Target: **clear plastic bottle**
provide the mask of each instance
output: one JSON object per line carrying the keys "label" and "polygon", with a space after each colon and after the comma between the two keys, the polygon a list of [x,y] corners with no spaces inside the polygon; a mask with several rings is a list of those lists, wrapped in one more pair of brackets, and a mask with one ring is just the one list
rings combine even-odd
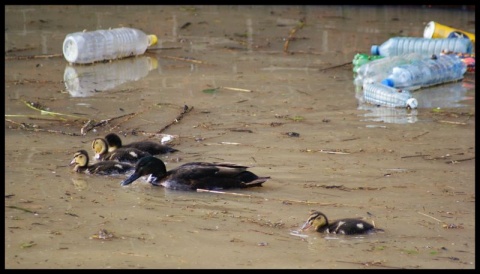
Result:
{"label": "clear plastic bottle", "polygon": [[411,63],[394,67],[390,75],[380,82],[383,84],[391,87],[400,88],[408,88],[412,90],[424,87],[461,80],[467,69],[466,64],[457,56],[453,54],[446,55],[442,55],[415,61]]}
{"label": "clear plastic bottle", "polygon": [[384,106],[391,107],[400,107],[416,109],[418,105],[418,101],[412,97],[411,93],[407,90],[402,90],[394,88],[376,82],[374,83],[364,83],[363,88],[363,93],[364,101],[371,104]]}
{"label": "clear plastic bottle", "polygon": [[357,86],[363,86],[363,82],[379,82],[387,77],[392,71],[393,67],[404,64],[407,64],[420,59],[428,58],[431,55],[425,55],[415,52],[394,56],[381,58],[362,65],[357,69],[356,75],[353,83]]}
{"label": "clear plastic bottle", "polygon": [[390,56],[399,55],[412,52],[416,52],[424,54],[439,54],[444,50],[460,53],[472,53],[473,45],[469,38],[446,38],[432,39],[416,37],[393,37],[386,41],[380,45],[373,45],[371,48],[371,54],[375,55]]}
{"label": "clear plastic bottle", "polygon": [[79,32],[68,34],[63,43],[63,53],[66,60],[71,63],[86,64],[106,60],[111,60],[144,54],[148,47],[156,44],[158,38],[154,35],[147,35],[140,30],[131,28],[122,27],[108,30],[99,30],[87,32]]}

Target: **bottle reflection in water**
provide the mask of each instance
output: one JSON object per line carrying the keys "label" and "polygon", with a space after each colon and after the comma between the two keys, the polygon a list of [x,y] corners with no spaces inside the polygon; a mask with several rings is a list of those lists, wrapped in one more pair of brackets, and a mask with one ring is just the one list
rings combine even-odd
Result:
{"label": "bottle reflection in water", "polygon": [[465,106],[459,102],[466,99],[467,88],[465,87],[463,82],[458,82],[454,83],[446,84],[443,85],[427,88],[413,92],[412,93],[412,97],[416,98],[420,107],[424,108],[449,108],[460,107]]}
{"label": "bottle reflection in water", "polygon": [[369,104],[364,103],[360,103],[358,109],[368,111],[367,113],[360,115],[366,118],[361,121],[368,121],[381,122],[393,124],[412,124],[418,121],[417,115],[418,113],[417,109],[398,108],[394,108],[381,106],[376,106]]}
{"label": "bottle reflection in water", "polygon": [[158,68],[158,62],[155,58],[147,56],[138,56],[138,57],[116,60],[112,62],[101,63],[97,63],[89,65],[67,65],[64,72],[64,80],[66,88],[72,97],[86,97],[91,96],[98,92],[110,90],[120,85],[130,81],[136,81],[148,75],[149,71]]}

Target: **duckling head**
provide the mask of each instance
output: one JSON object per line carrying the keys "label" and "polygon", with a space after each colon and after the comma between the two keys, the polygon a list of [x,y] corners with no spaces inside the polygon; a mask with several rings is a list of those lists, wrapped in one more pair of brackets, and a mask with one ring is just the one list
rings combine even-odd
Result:
{"label": "duckling head", "polygon": [[92,141],[92,148],[95,154],[94,158],[98,160],[99,159],[101,159],[104,154],[108,153],[109,148],[106,140],[102,138],[97,138]]}
{"label": "duckling head", "polygon": [[75,165],[74,170],[77,171],[79,167],[84,167],[88,166],[89,160],[88,154],[87,151],[83,150],[80,150],[75,153],[73,158],[70,163],[70,167],[71,165]]}
{"label": "duckling head", "polygon": [[110,133],[105,136],[105,140],[107,141],[109,147],[109,151],[113,151],[117,149],[118,148],[122,147],[122,143],[121,139],[117,134],[113,133]]}
{"label": "duckling head", "polygon": [[146,175],[150,175],[156,179],[162,178],[167,172],[166,167],[162,160],[152,156],[147,156],[142,158],[137,162],[134,173],[129,177],[120,183],[123,187],[130,184],[139,178]]}
{"label": "duckling head", "polygon": [[322,213],[318,211],[312,211],[311,215],[309,217],[306,222],[305,222],[301,228],[301,230],[305,230],[311,227],[313,227],[315,231],[321,231],[323,227],[324,228],[328,226],[328,220],[325,214]]}

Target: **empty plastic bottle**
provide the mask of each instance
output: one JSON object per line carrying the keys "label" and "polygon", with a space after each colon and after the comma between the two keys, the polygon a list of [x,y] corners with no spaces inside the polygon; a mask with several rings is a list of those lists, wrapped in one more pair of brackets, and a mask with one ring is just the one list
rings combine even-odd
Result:
{"label": "empty plastic bottle", "polygon": [[429,57],[429,55],[425,55],[415,52],[411,53],[377,59],[362,65],[357,69],[357,73],[354,80],[354,84],[357,86],[362,86],[364,82],[379,82],[387,77],[391,73],[393,68],[400,65],[410,63],[416,60],[420,60]]}
{"label": "empty plastic bottle", "polygon": [[63,53],[66,60],[71,63],[85,64],[100,61],[117,59],[144,54],[148,47],[156,44],[158,38],[154,35],[147,35],[140,30],[136,29],[123,27],[107,30],[99,30],[87,32],[79,32],[68,34],[63,43]]}
{"label": "empty plastic bottle", "polygon": [[407,90],[403,90],[394,88],[376,82],[374,83],[364,83],[363,88],[363,92],[364,102],[376,105],[391,107],[402,107],[415,109],[418,105],[418,101],[412,97],[411,93]]}
{"label": "empty plastic bottle", "polygon": [[472,42],[467,38],[446,38],[432,39],[416,37],[394,37],[379,45],[373,45],[371,48],[371,54],[375,55],[390,56],[399,55],[412,52],[416,52],[424,54],[439,54],[444,50],[460,53],[472,53],[473,47]]}
{"label": "empty plastic bottle", "polygon": [[391,74],[380,82],[383,84],[391,87],[400,88],[407,88],[411,90],[449,82],[461,80],[467,69],[466,64],[457,56],[453,54],[446,55],[442,55],[415,61],[411,63],[394,67]]}
{"label": "empty plastic bottle", "polygon": [[378,55],[370,55],[361,53],[357,53],[354,57],[352,61],[353,67],[353,72],[356,73],[358,69],[359,68],[363,65],[372,61],[380,59],[385,57]]}

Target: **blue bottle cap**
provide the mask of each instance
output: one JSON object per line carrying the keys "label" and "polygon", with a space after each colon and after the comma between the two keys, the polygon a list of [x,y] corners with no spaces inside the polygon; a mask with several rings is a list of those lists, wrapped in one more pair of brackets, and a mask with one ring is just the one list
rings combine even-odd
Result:
{"label": "blue bottle cap", "polygon": [[371,48],[371,54],[374,55],[379,55],[379,46],[377,45],[373,45]]}
{"label": "blue bottle cap", "polygon": [[382,79],[381,84],[391,87],[394,87],[394,83],[392,79],[387,78],[383,80]]}

